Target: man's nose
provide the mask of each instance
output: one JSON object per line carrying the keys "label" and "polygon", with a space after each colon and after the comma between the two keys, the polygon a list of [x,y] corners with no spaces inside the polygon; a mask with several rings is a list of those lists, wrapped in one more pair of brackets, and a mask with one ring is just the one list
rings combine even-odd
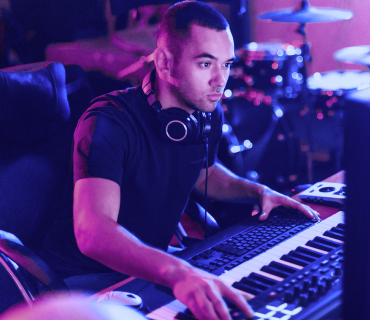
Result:
{"label": "man's nose", "polygon": [[224,88],[228,79],[229,74],[228,70],[223,70],[223,68],[219,67],[218,68],[214,68],[214,70],[211,81],[211,85],[214,86],[222,88]]}

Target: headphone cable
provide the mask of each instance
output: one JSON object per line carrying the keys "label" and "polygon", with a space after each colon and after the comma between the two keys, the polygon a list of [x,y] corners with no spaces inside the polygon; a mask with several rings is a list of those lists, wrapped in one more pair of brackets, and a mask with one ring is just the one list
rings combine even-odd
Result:
{"label": "headphone cable", "polygon": [[208,137],[205,137],[205,141],[206,157],[206,171],[205,188],[205,216],[204,220],[205,224],[204,228],[205,232],[205,238],[209,237],[208,236],[207,227],[207,212],[208,198],[207,194],[208,182]]}

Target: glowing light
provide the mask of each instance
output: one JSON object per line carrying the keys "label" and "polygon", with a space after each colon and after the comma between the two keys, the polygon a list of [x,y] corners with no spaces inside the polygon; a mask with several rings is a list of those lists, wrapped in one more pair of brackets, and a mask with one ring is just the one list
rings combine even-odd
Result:
{"label": "glowing light", "polygon": [[240,146],[231,146],[229,150],[230,150],[231,153],[237,153],[241,151],[242,151]]}
{"label": "glowing light", "polygon": [[333,91],[327,91],[327,95],[329,96],[333,96]]}
{"label": "glowing light", "polygon": [[272,83],[276,83],[276,77],[271,77],[270,82]]}
{"label": "glowing light", "polygon": [[248,44],[247,47],[248,50],[257,50],[258,46],[259,45],[255,42],[252,42]]}
{"label": "glowing light", "polygon": [[264,93],[262,92],[257,92],[256,99],[262,101],[264,97]]}
{"label": "glowing light", "polygon": [[230,126],[226,124],[223,124],[222,128],[222,132],[225,133],[232,131],[231,130]]}
{"label": "glowing light", "polygon": [[278,70],[278,64],[276,61],[272,63],[272,69],[276,70],[277,68]]}
{"label": "glowing light", "polygon": [[283,56],[284,54],[283,50],[279,49],[278,51],[277,49],[277,56]]}
{"label": "glowing light", "polygon": [[243,143],[243,145],[246,147],[244,148],[250,149],[254,146],[253,145],[250,140],[245,140]]}
{"label": "glowing light", "polygon": [[280,75],[278,75],[274,78],[276,78],[276,82],[279,83],[283,81],[283,77]]}
{"label": "glowing light", "polygon": [[293,92],[293,88],[291,86],[287,86],[286,88],[286,92],[288,93],[292,93]]}
{"label": "glowing light", "polygon": [[226,89],[224,92],[224,96],[227,98],[233,97],[232,96],[232,91],[230,89]]}
{"label": "glowing light", "polygon": [[278,107],[277,106],[274,110],[275,115],[279,118],[280,118],[282,117],[284,113],[283,113],[282,109],[281,109]]}
{"label": "glowing light", "polygon": [[317,116],[318,119],[321,120],[325,117],[324,116],[323,113],[318,113]]}
{"label": "glowing light", "polygon": [[267,104],[265,105],[270,105],[272,101],[272,100],[271,96],[265,96],[263,99],[263,103]]}
{"label": "glowing light", "polygon": [[296,59],[298,63],[302,63],[303,61],[303,57],[302,56],[298,56]]}
{"label": "glowing light", "polygon": [[316,79],[320,79],[321,78],[321,74],[319,72],[315,72],[313,76],[315,80]]}
{"label": "glowing light", "polygon": [[297,179],[297,175],[293,174],[294,175],[290,175],[289,178],[290,181],[296,181]]}
{"label": "glowing light", "polygon": [[279,141],[283,141],[285,138],[286,137],[282,134],[278,134],[277,136],[277,140]]}
{"label": "glowing light", "polygon": [[261,101],[256,99],[253,101],[254,106],[255,105],[256,106],[260,105]]}
{"label": "glowing light", "polygon": [[255,98],[257,95],[256,91],[252,91],[254,90],[250,91],[250,96],[253,98]]}
{"label": "glowing light", "polygon": [[[303,51],[299,48],[296,48],[295,50],[295,54],[300,55],[302,52]],[[301,56],[302,60],[300,61],[298,62],[301,62],[303,61],[303,59]]]}
{"label": "glowing light", "polygon": [[338,98],[334,96],[334,97],[331,98],[331,99],[333,102],[334,103],[338,102]]}
{"label": "glowing light", "polygon": [[256,171],[251,171],[250,173],[249,171],[249,176],[254,179],[257,179],[259,175],[258,174]]}
{"label": "glowing light", "polygon": [[332,106],[333,102],[331,100],[327,100],[329,101],[326,101],[326,105],[330,108]]}
{"label": "glowing light", "polygon": [[248,76],[246,76],[245,75],[244,80],[246,83],[250,83],[252,81],[252,77]]}
{"label": "glowing light", "polygon": [[291,76],[293,79],[297,79],[298,75],[298,73],[297,72],[293,72]]}
{"label": "glowing light", "polygon": [[287,51],[287,55],[294,55],[295,51],[294,47],[291,45],[289,45],[286,51]]}

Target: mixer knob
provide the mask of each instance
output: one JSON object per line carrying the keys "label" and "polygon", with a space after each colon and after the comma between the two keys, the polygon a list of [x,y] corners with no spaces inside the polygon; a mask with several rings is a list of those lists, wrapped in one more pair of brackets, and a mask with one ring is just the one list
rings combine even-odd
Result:
{"label": "mixer knob", "polygon": [[302,291],[302,286],[300,285],[295,285],[294,288],[294,296],[298,297]]}
{"label": "mixer knob", "polygon": [[324,294],[326,293],[327,289],[327,287],[326,282],[319,282],[318,287],[319,294],[323,295]]}
{"label": "mixer knob", "polygon": [[335,266],[333,275],[336,276],[340,276],[342,273],[341,267],[339,266]]}
{"label": "mixer knob", "polygon": [[287,290],[285,293],[285,301],[288,303],[293,302],[294,298],[293,292],[291,290]]}
{"label": "mixer knob", "polygon": [[299,305],[303,307],[307,306],[309,301],[308,296],[308,294],[306,293],[304,293],[300,295],[299,300]]}
{"label": "mixer knob", "polygon": [[318,284],[319,276],[318,274],[313,274],[311,280],[311,286],[313,287],[317,285]]}
{"label": "mixer knob", "polygon": [[317,299],[318,293],[316,288],[309,288],[308,295],[310,301],[313,301]]}

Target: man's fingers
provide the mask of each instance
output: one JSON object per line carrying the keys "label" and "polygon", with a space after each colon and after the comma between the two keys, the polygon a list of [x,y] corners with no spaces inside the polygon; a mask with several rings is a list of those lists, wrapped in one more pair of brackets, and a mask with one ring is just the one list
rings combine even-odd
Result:
{"label": "man's fingers", "polygon": [[217,291],[211,290],[208,293],[208,297],[212,303],[214,308],[220,319],[225,320],[231,320],[231,317],[229,313],[228,308],[225,302],[221,296]]}
{"label": "man's fingers", "polygon": [[[245,296],[240,294],[239,291],[226,285],[226,284],[222,283],[220,290],[223,297],[229,300],[241,311],[248,317],[251,318],[254,316],[253,310],[252,309],[246,301]],[[250,297],[247,293],[247,297]]]}
{"label": "man's fingers", "polygon": [[266,220],[268,218],[269,214],[265,212],[264,212],[259,216],[259,220],[262,221]]}
{"label": "man's fingers", "polygon": [[242,295],[244,299],[248,301],[255,297],[255,295],[248,293],[238,289],[235,289],[238,293]]}
{"label": "man's fingers", "polygon": [[298,210],[307,216],[307,217],[315,219],[319,219],[320,218],[320,214],[307,205],[300,203],[299,202],[289,198],[292,202],[291,202],[290,206]]}
{"label": "man's fingers", "polygon": [[[187,306],[188,306],[191,312],[192,312],[196,319],[201,320],[208,320],[213,319],[217,320],[221,319],[223,320],[223,318],[219,318],[211,301],[209,301],[205,293],[203,292],[199,292],[197,293],[196,293],[191,301],[190,300]],[[230,316],[229,318],[225,318],[225,320],[230,320]]]}

